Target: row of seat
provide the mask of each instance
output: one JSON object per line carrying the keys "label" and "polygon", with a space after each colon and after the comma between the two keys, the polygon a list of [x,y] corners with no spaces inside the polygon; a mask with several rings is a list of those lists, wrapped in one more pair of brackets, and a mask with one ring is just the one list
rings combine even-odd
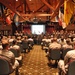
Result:
{"label": "row of seat", "polygon": [[58,60],[63,59],[64,61],[64,58],[67,52],[71,50],[73,50],[68,48],[66,49],[61,50],[57,49],[50,49],[49,52],[50,50],[49,54],[49,58],[53,60]]}
{"label": "row of seat", "polygon": [[75,59],[70,59],[69,63],[68,64],[68,68],[66,70],[66,74],[64,74],[62,70],[60,68],[59,71],[59,75],[71,75],[75,75]]}
{"label": "row of seat", "polygon": [[[62,57],[63,61],[66,54],[69,50],[72,50],[68,48],[68,49],[65,50],[53,49],[50,50],[49,59],[50,60],[55,60],[57,63]],[[75,59],[72,61],[72,58],[71,60],[72,62],[69,62],[68,69],[67,70],[67,74],[65,75],[75,75]],[[59,71],[59,75],[63,75],[65,74],[61,72],[63,71]]]}
{"label": "row of seat", "polygon": [[[2,56],[2,58],[0,57],[0,75],[8,75],[11,74],[13,71],[10,71],[11,70],[11,65],[10,62],[7,61],[7,59],[6,60],[4,56]],[[27,49],[29,48],[31,49],[33,47],[33,42],[28,42],[29,43],[25,42],[22,44],[19,43],[18,45],[20,46],[20,51],[22,52],[25,49],[23,47],[25,47]],[[19,50],[15,50],[16,49],[10,48],[10,51],[13,52],[15,56],[15,59],[21,55],[19,55],[20,53],[18,52]],[[19,61],[20,67],[22,64],[23,61],[22,59],[17,61]],[[16,70],[14,70],[14,71],[17,71],[18,69],[17,67]],[[1,55],[0,56],[1,56]],[[4,57],[4,58],[3,58]]]}
{"label": "row of seat", "polygon": [[6,58],[6,57],[1,56],[3,57],[1,57],[0,55],[0,75],[7,75],[11,74],[14,70],[13,71],[12,67],[10,63]]}

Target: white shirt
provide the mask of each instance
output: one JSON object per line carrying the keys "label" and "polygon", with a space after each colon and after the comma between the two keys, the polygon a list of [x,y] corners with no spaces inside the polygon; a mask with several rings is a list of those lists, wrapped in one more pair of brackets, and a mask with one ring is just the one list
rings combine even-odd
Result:
{"label": "white shirt", "polygon": [[61,45],[59,43],[55,42],[54,42],[50,44],[49,48],[53,49],[57,48],[60,49],[61,47]]}
{"label": "white shirt", "polygon": [[64,48],[71,48],[72,49],[73,48],[72,45],[65,44],[61,47]]}
{"label": "white shirt", "polygon": [[75,58],[75,50],[71,50],[70,52],[69,50],[65,56],[65,60],[64,58],[65,64],[66,64],[70,58]]}

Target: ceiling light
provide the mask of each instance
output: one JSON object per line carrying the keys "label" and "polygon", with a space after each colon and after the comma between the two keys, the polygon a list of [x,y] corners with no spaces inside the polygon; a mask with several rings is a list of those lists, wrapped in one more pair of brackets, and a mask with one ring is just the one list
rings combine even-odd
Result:
{"label": "ceiling light", "polygon": [[19,0],[15,0],[17,1]]}
{"label": "ceiling light", "polygon": [[32,0],[28,0],[30,1]]}
{"label": "ceiling light", "polygon": [[34,12],[34,11],[33,10],[33,12]]}
{"label": "ceiling light", "polygon": [[44,10],[41,11],[44,12]]}

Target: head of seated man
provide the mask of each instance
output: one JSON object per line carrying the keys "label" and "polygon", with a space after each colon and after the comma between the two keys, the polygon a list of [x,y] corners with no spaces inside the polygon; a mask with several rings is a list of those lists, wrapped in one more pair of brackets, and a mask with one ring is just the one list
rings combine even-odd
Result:
{"label": "head of seated man", "polygon": [[70,39],[66,39],[66,43],[68,44],[72,44],[70,42]]}
{"label": "head of seated man", "polygon": [[17,41],[15,40],[13,40],[13,45],[17,44]]}
{"label": "head of seated man", "polygon": [[57,38],[56,37],[51,40],[53,42],[57,42]]}
{"label": "head of seated man", "polygon": [[2,41],[2,45],[3,49],[4,50],[9,48],[9,43],[7,39],[3,39]]}
{"label": "head of seated man", "polygon": [[71,43],[71,40],[70,39],[66,39],[66,43],[62,45],[62,49],[65,49],[63,50],[68,49],[73,49],[73,47]]}
{"label": "head of seated man", "polygon": [[16,50],[20,50],[20,46],[17,44],[17,40],[13,40],[13,45],[9,48],[12,48]]}

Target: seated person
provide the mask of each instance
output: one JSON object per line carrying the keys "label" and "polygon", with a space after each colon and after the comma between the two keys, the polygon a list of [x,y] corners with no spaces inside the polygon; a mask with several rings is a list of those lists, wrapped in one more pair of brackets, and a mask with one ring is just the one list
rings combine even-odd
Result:
{"label": "seated person", "polygon": [[60,45],[57,41],[57,38],[53,38],[51,41],[50,45],[49,46],[49,51],[48,51],[50,54],[50,49],[57,49],[61,50],[61,43]]}
{"label": "seated person", "polygon": [[53,38],[51,41],[50,46],[49,44],[49,49],[57,49],[55,48],[60,49],[61,49],[61,43],[60,45],[57,41],[57,38]]}
{"label": "seated person", "polygon": [[[17,51],[17,55],[15,57],[15,59],[19,61],[22,60],[22,57],[21,54],[20,55],[21,51],[20,51],[20,46],[19,45],[17,45],[17,40],[15,40],[12,42],[12,46],[10,46],[10,51],[12,49],[12,50],[16,50]],[[14,55],[15,55],[15,54]],[[17,56],[17,57],[16,57]]]}
{"label": "seated person", "polygon": [[63,73],[67,74],[66,73],[66,69],[68,68],[68,64],[70,59],[75,59],[75,50],[71,50],[70,52],[69,50],[65,56],[64,60],[59,60],[58,65],[59,69],[63,71]]}
{"label": "seated person", "polygon": [[[49,45],[49,51],[47,52],[48,53],[48,56],[50,57],[50,52],[51,50],[57,50],[58,49],[58,50],[61,50],[61,44],[60,44],[57,42],[57,38],[54,37],[51,41],[50,45]],[[49,64],[51,63],[51,61],[49,57],[49,61],[50,61]],[[48,52],[49,52],[49,53]]]}
{"label": "seated person", "polygon": [[8,36],[8,40],[11,47],[13,41],[15,38],[15,36]]}
{"label": "seated person", "polygon": [[62,46],[63,49],[68,49],[66,48],[70,49],[73,49],[73,47],[71,43],[70,44],[70,39],[66,39],[66,43],[63,45]]}
{"label": "seated person", "polygon": [[48,40],[46,36],[44,36],[41,43],[42,49],[45,49],[49,47],[46,47],[46,43]]}
{"label": "seated person", "polygon": [[27,49],[29,53],[30,51],[28,41],[27,35],[26,37],[25,35],[22,41],[23,52],[26,53]]}
{"label": "seated person", "polygon": [[9,44],[7,39],[3,39],[2,41],[2,45],[3,49],[1,50],[0,55],[3,56],[7,57],[9,60],[9,62],[11,62],[13,70],[14,69],[16,69],[19,65],[18,61],[14,59],[16,58],[15,57],[14,54],[10,51],[9,50]]}
{"label": "seated person", "polygon": [[17,44],[20,45],[21,45],[22,39],[21,41],[21,36],[18,36],[17,39]]}
{"label": "seated person", "polygon": [[29,48],[32,49],[32,48],[34,44],[34,42],[31,36],[29,36],[28,39]]}

